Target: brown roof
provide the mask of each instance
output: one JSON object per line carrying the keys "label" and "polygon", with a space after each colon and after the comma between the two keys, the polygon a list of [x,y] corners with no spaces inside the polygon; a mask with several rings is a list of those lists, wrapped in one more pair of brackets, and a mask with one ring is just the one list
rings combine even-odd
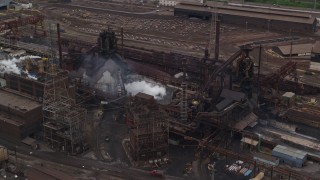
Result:
{"label": "brown roof", "polygon": [[223,89],[220,95],[221,97],[232,100],[232,101],[236,101],[239,102],[245,100],[246,98],[245,94],[241,92],[234,91],[227,89]]}
{"label": "brown roof", "polygon": [[[309,44],[293,44],[292,47],[292,54],[300,54],[311,53],[313,45],[314,44],[307,43]],[[279,49],[283,55],[290,55],[291,47],[291,45],[285,45],[283,46],[278,46]]]}
{"label": "brown roof", "polygon": [[316,53],[320,53],[320,41],[316,41],[314,45],[313,44],[312,52]]}
{"label": "brown roof", "polygon": [[139,93],[134,96],[136,97],[150,101],[150,100],[154,100],[154,96],[139,92]]}
{"label": "brown roof", "polygon": [[291,12],[283,12],[275,10],[267,9],[256,8],[238,7],[231,6],[225,5],[218,5],[214,8],[213,9],[214,5],[210,3],[207,3],[207,6],[192,5],[184,4],[177,4],[174,9],[182,9],[198,11],[210,13],[226,14],[231,15],[246,17],[250,17],[270,20],[274,20],[292,22],[300,23],[305,24],[313,24],[316,20],[316,18],[311,16],[310,14]]}
{"label": "brown roof", "polygon": [[41,104],[33,100],[28,99],[28,98],[17,95],[6,91],[0,90],[0,106],[9,107],[18,111],[25,112],[38,108]]}

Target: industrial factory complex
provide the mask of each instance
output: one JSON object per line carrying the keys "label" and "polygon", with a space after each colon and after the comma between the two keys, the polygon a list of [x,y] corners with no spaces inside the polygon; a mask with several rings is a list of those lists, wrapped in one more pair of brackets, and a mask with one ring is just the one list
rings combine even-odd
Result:
{"label": "industrial factory complex", "polygon": [[118,179],[141,180],[157,179],[242,180],[320,180],[320,41],[319,26],[320,11],[241,2],[163,0],[159,1],[49,0],[2,0],[0,6],[0,179],[23,179],[34,180],[57,179],[61,180],[76,179]]}

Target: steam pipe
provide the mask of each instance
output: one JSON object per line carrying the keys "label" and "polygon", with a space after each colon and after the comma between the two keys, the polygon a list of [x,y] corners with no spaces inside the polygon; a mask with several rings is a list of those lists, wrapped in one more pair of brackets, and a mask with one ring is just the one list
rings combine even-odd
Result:
{"label": "steam pipe", "polygon": [[60,30],[60,25],[61,24],[57,23],[57,34],[58,42],[59,56],[59,65],[61,69],[62,67],[62,60],[63,62],[62,55],[62,49],[61,45]]}

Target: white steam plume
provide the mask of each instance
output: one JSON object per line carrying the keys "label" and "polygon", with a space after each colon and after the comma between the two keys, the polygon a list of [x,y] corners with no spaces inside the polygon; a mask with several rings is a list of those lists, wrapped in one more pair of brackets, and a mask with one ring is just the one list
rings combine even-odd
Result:
{"label": "white steam plume", "polygon": [[21,72],[20,70],[17,66],[17,63],[21,62],[22,60],[14,58],[13,59],[1,60],[0,61],[0,72],[3,73],[10,73],[19,74],[20,76]]}
{"label": "white steam plume", "polygon": [[0,60],[0,73],[12,73],[20,75],[21,74],[21,70],[17,65],[17,63],[19,63],[24,60],[29,59],[33,59],[42,58],[38,56],[23,56],[19,58],[5,59],[7,60]]}
{"label": "white steam plume", "polygon": [[133,82],[125,84],[125,89],[130,93],[133,95],[135,95],[140,92],[154,96],[154,98],[159,100],[164,98],[163,97],[166,95],[166,88],[162,86],[149,83],[145,81],[137,81]]}

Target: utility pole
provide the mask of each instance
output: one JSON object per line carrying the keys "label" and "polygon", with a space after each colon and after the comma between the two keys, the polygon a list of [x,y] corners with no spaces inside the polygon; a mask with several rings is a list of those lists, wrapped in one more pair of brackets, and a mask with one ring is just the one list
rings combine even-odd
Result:
{"label": "utility pole", "polygon": [[248,22],[247,21],[245,22],[246,26],[246,33],[248,30]]}
{"label": "utility pole", "polygon": [[291,29],[290,30],[290,35],[291,39],[290,44],[290,59],[291,61],[292,53],[292,42]]}
{"label": "utility pole", "polygon": [[260,43],[259,52],[259,56],[258,69],[258,73],[257,82],[258,80],[257,85],[258,83],[257,92],[257,105],[259,104],[259,100],[260,86],[260,76],[261,62],[262,50],[262,46]]}
{"label": "utility pole", "polygon": [[209,57],[210,59],[210,55],[212,51],[212,45],[213,37],[213,33],[214,19],[214,15],[212,11],[211,16],[211,21],[210,28],[209,43]]}

